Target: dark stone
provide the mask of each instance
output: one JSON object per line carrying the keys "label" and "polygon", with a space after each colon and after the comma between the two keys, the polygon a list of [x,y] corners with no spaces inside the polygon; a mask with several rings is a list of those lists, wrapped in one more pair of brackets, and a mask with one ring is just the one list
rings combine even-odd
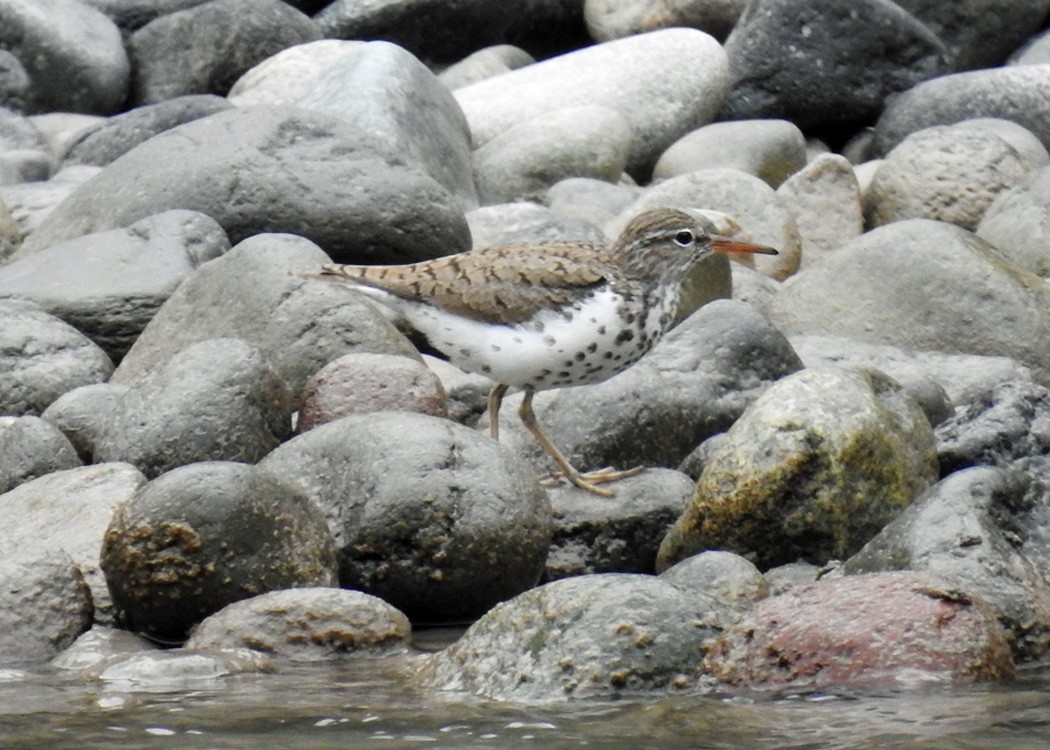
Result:
{"label": "dark stone", "polygon": [[211,0],[80,0],[86,4],[93,6],[111,18],[120,28],[125,35],[143,26],[161,16],[208,2]]}

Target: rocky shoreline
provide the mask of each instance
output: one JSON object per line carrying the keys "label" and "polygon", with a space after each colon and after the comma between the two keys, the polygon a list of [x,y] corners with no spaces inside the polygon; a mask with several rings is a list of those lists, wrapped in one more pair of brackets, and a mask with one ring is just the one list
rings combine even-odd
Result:
{"label": "rocky shoreline", "polygon": [[[0,514],[0,666],[7,680],[48,668],[138,683],[281,669],[282,663],[380,656],[400,659],[412,688],[518,701],[735,690],[874,690],[1004,679],[1050,656],[1050,208],[1050,31],[1050,1],[900,2],[569,0],[356,3],[345,0],[0,0]],[[497,444],[485,431],[486,378],[456,371],[359,294],[301,279],[325,263],[404,263],[497,244],[611,240],[639,211],[658,206],[707,209],[730,232],[779,249],[779,256],[706,265],[692,281],[676,327],[637,365],[603,383],[536,394],[537,418],[578,468],[646,465],[608,500],[538,478],[551,468],[525,428],[508,418]],[[454,643],[433,653],[413,647],[412,627],[470,625]]]}

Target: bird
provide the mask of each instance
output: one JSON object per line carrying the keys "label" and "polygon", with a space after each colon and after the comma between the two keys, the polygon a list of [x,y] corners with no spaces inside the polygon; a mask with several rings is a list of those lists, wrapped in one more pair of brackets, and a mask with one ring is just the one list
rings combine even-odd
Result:
{"label": "bird", "polygon": [[615,493],[601,486],[636,474],[643,469],[578,471],[542,430],[533,411],[533,398],[536,391],[601,382],[631,366],[647,353],[670,327],[675,316],[685,278],[693,267],[716,252],[778,254],[774,248],[716,234],[710,220],[675,208],[653,208],[634,216],[612,243],[558,242],[485,247],[411,264],[384,266],[329,264],[304,278],[347,285],[388,307],[460,369],[489,377],[494,383],[487,401],[490,437],[499,440],[499,412],[504,396],[511,387],[524,391],[518,417],[560,470],[553,475],[594,494],[609,498]]}

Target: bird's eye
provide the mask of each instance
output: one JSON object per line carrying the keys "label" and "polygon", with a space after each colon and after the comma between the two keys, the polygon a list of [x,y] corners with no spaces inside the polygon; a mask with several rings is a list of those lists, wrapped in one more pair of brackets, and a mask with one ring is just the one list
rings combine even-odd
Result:
{"label": "bird's eye", "polygon": [[674,238],[675,243],[683,247],[687,247],[694,243],[695,238],[693,232],[689,230],[682,230],[677,232]]}

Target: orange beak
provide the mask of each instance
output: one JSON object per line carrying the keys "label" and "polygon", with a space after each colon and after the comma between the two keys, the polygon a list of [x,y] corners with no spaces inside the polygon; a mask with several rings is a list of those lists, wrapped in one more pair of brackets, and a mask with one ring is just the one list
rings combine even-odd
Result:
{"label": "orange beak", "polygon": [[734,253],[762,254],[767,255],[779,255],[778,251],[774,248],[754,243],[748,241],[735,239],[717,235],[711,236],[711,245],[712,249],[719,252]]}

